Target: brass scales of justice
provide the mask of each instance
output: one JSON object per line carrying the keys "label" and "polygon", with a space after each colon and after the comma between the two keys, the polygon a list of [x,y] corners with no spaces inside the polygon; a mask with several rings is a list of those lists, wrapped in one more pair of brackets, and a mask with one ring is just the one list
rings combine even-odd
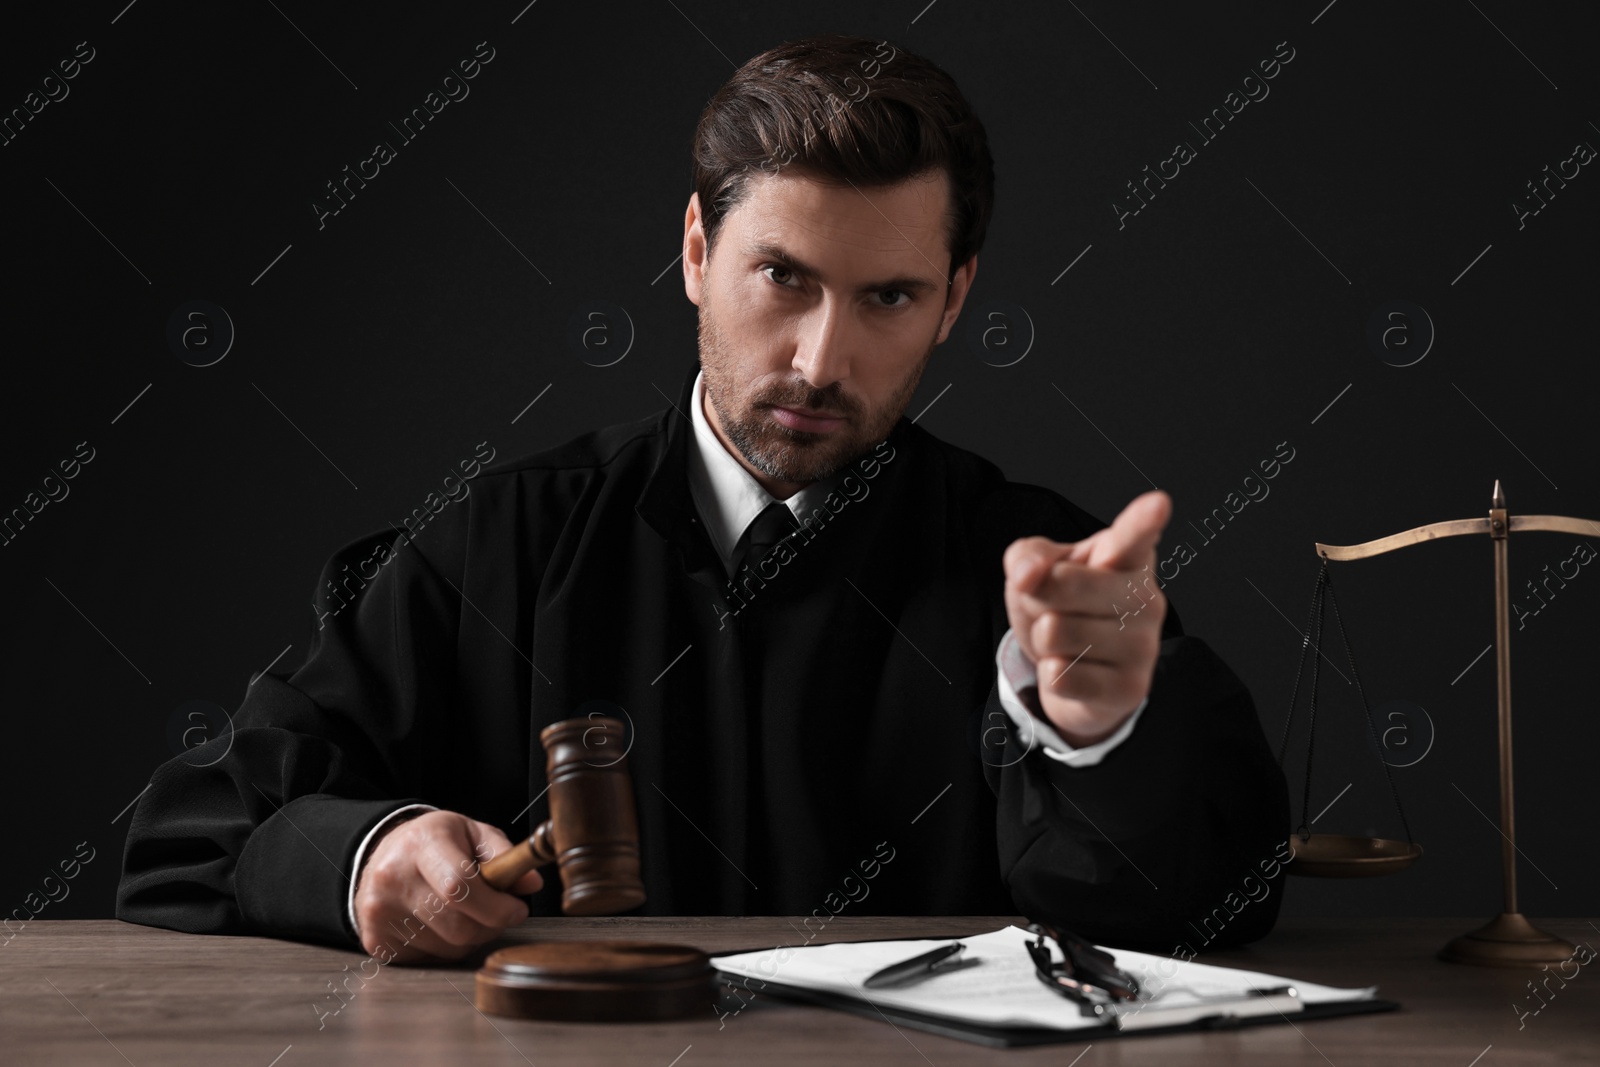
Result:
{"label": "brass scales of justice", "polygon": [[[1495,643],[1497,672],[1499,767],[1504,905],[1502,912],[1483,926],[1450,940],[1437,954],[1440,960],[1484,966],[1525,967],[1559,963],[1573,956],[1576,947],[1539,929],[1518,911],[1513,784],[1509,628],[1508,536],[1511,532],[1546,531],[1590,534],[1600,530],[1600,523],[1566,516],[1508,514],[1500,482],[1496,480],[1487,517],[1435,522],[1355,545],[1315,544],[1322,563],[1313,597],[1312,618],[1302,645],[1301,663],[1308,647],[1320,650],[1323,592],[1331,589],[1327,562],[1364,559],[1439,538],[1488,533],[1493,543],[1495,586]],[[1324,877],[1355,877],[1393,873],[1410,865],[1423,851],[1411,840],[1408,824],[1406,842],[1337,834],[1309,834],[1303,805],[1299,830],[1290,836],[1295,856],[1286,869],[1292,873]],[[1306,798],[1309,802],[1312,743],[1314,739],[1318,658],[1314,656],[1311,695],[1311,733],[1307,741]],[[1300,682],[1298,670],[1278,757],[1282,765]],[[1380,746],[1379,758],[1404,825],[1404,812]],[[1335,600],[1334,611],[1353,673],[1356,667]],[[1374,742],[1378,739],[1358,676],[1356,683]]]}

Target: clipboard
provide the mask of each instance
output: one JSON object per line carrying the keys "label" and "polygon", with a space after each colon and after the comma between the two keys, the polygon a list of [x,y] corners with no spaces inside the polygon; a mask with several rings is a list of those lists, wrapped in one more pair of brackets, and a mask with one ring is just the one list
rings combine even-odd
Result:
{"label": "clipboard", "polygon": [[[985,1025],[888,1005],[878,1005],[850,996],[768,982],[761,991],[786,1000],[808,1003],[882,1021],[886,1019],[899,1026],[995,1048],[1030,1047],[1104,1040],[1108,1038],[1165,1034],[1188,1031],[1231,1030],[1289,1021],[1277,1015],[1237,1016],[1215,1015],[1194,1022],[1123,1030],[1113,1022],[1075,1030]],[[1379,999],[1305,1005],[1291,1017],[1296,1021],[1399,1010],[1399,1002]]]}
{"label": "clipboard", "polygon": [[718,954],[712,961],[724,980],[753,994],[767,991],[778,998],[812,1004],[991,1047],[1026,1047],[1143,1034],[1224,1029],[1397,1010],[1399,1003],[1376,998],[1377,987],[1338,988],[1247,970],[1114,949],[1118,964],[1138,971],[1151,998],[1104,1020],[1065,1013],[1071,1004],[1039,983],[1023,946],[1029,933],[1015,926],[961,939],[982,965],[944,977],[931,977],[899,988],[866,990],[864,980],[882,966],[940,946],[933,940],[867,941]]}

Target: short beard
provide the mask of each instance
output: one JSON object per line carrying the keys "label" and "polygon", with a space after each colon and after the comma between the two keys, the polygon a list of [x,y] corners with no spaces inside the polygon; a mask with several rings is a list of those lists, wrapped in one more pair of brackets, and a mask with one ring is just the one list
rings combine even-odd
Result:
{"label": "short beard", "polygon": [[[868,420],[859,400],[845,394],[837,381],[820,390],[801,385],[797,391],[770,387],[751,397],[747,408],[737,410],[739,398],[733,395],[722,375],[738,363],[702,303],[699,315],[699,342],[705,389],[728,439],[752,467],[772,479],[805,486],[831,477],[883,441],[899,420],[916,389],[936,346],[933,340],[897,392]],[[766,415],[763,409],[776,405],[805,409],[822,409],[842,414],[849,422],[845,429],[827,434],[789,428]]]}

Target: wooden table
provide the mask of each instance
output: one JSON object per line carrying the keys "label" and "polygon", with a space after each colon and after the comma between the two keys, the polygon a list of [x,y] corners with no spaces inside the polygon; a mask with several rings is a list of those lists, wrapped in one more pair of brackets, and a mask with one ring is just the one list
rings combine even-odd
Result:
{"label": "wooden table", "polygon": [[[982,1063],[1079,1065],[1333,1064],[1375,1063],[1457,1067],[1600,1062],[1600,965],[1585,965],[1563,985],[1553,977],[1538,1015],[1517,1016],[1539,1005],[1527,992],[1531,974],[1438,963],[1432,955],[1449,937],[1477,925],[1473,919],[1389,920],[1284,920],[1264,944],[1200,957],[1337,986],[1380,985],[1379,995],[1403,1004],[1398,1012],[1217,1032],[1106,1039],[1030,1049],[994,1049],[806,1005],[760,997],[737,1014],[649,1024],[591,1024],[534,1022],[481,1015],[471,1003],[478,956],[457,966],[380,968],[364,954],[277,940],[189,935],[111,921],[33,921],[0,949],[0,1063],[21,1065],[240,1065],[244,1067],[375,1064],[532,1065],[547,1067],[627,1063],[651,1067],[700,1067],[707,1064],[952,1065]],[[789,919],[757,918],[532,919],[498,944],[548,938],[629,937],[688,943],[715,952],[803,943]],[[840,915],[813,942],[984,933],[1016,920],[1002,917],[888,918]],[[1600,925],[1583,920],[1540,920],[1545,929],[1579,943],[1600,944]],[[346,1000],[332,1001],[330,988],[363,968],[372,980],[351,979]]]}

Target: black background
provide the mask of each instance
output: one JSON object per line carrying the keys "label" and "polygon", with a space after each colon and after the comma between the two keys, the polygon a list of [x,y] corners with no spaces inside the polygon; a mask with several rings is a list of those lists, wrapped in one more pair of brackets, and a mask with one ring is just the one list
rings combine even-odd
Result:
{"label": "black background", "polygon": [[[1498,477],[1514,512],[1600,517],[1588,424],[1598,175],[1590,165],[1518,227],[1525,183],[1599,138],[1593,6],[1507,3],[1001,4],[752,5],[709,1],[433,5],[183,4],[113,0],[14,19],[0,38],[0,108],[8,113],[84,40],[96,57],[1,150],[7,343],[0,514],[8,514],[85,440],[95,458],[0,551],[0,594],[6,606],[3,914],[85,840],[97,856],[43,919],[110,916],[129,804],[181,737],[192,700],[234,709],[255,671],[294,666],[307,648],[316,572],[337,545],[402,519],[484,440],[508,457],[662,408],[694,354],[694,317],[678,267],[694,119],[735,65],[777,42],[829,29],[888,39],[949,69],[987,125],[998,172],[997,210],[966,312],[908,408],[930,432],[994,459],[1013,479],[1052,487],[1106,520],[1153,483],[1176,501],[1162,555],[1186,539],[1197,552],[1166,588],[1187,622],[1249,682],[1273,742],[1285,718],[1320,542],[1355,543],[1433,521],[1482,516]],[[1488,538],[1457,538],[1333,569],[1369,698],[1425,708],[1378,723],[1424,859],[1392,880],[1291,883],[1285,914],[1492,916],[1500,902],[1493,653],[1492,557]],[[1534,916],[1591,914],[1595,898],[1592,771],[1600,733],[1589,675],[1600,580],[1587,565],[1513,636],[1522,910]],[[1350,685],[1325,670],[1327,712],[1311,794],[1317,830],[1401,833]],[[166,341],[169,317],[192,299],[224,307],[237,336],[220,363],[191,367]],[[567,341],[573,311],[597,299],[625,308],[634,333],[626,357],[610,366]],[[482,41],[495,51],[469,89],[405,146],[389,129]],[[1282,43],[1295,57],[1211,144],[1189,130]],[[1284,441],[1295,458],[1212,542],[1192,529]],[[1573,555],[1578,537],[1536,532],[1512,538],[1512,589],[1531,608],[1525,582]],[[1112,203],[1181,138],[1198,157],[1120,229]],[[383,139],[398,157],[320,229],[312,203]],[[1368,344],[1368,320],[1392,300],[1424,308],[1438,336],[1418,363],[1422,324],[1413,311],[1389,350]],[[1004,304],[1010,311],[1003,350],[972,344],[965,326]]]}

